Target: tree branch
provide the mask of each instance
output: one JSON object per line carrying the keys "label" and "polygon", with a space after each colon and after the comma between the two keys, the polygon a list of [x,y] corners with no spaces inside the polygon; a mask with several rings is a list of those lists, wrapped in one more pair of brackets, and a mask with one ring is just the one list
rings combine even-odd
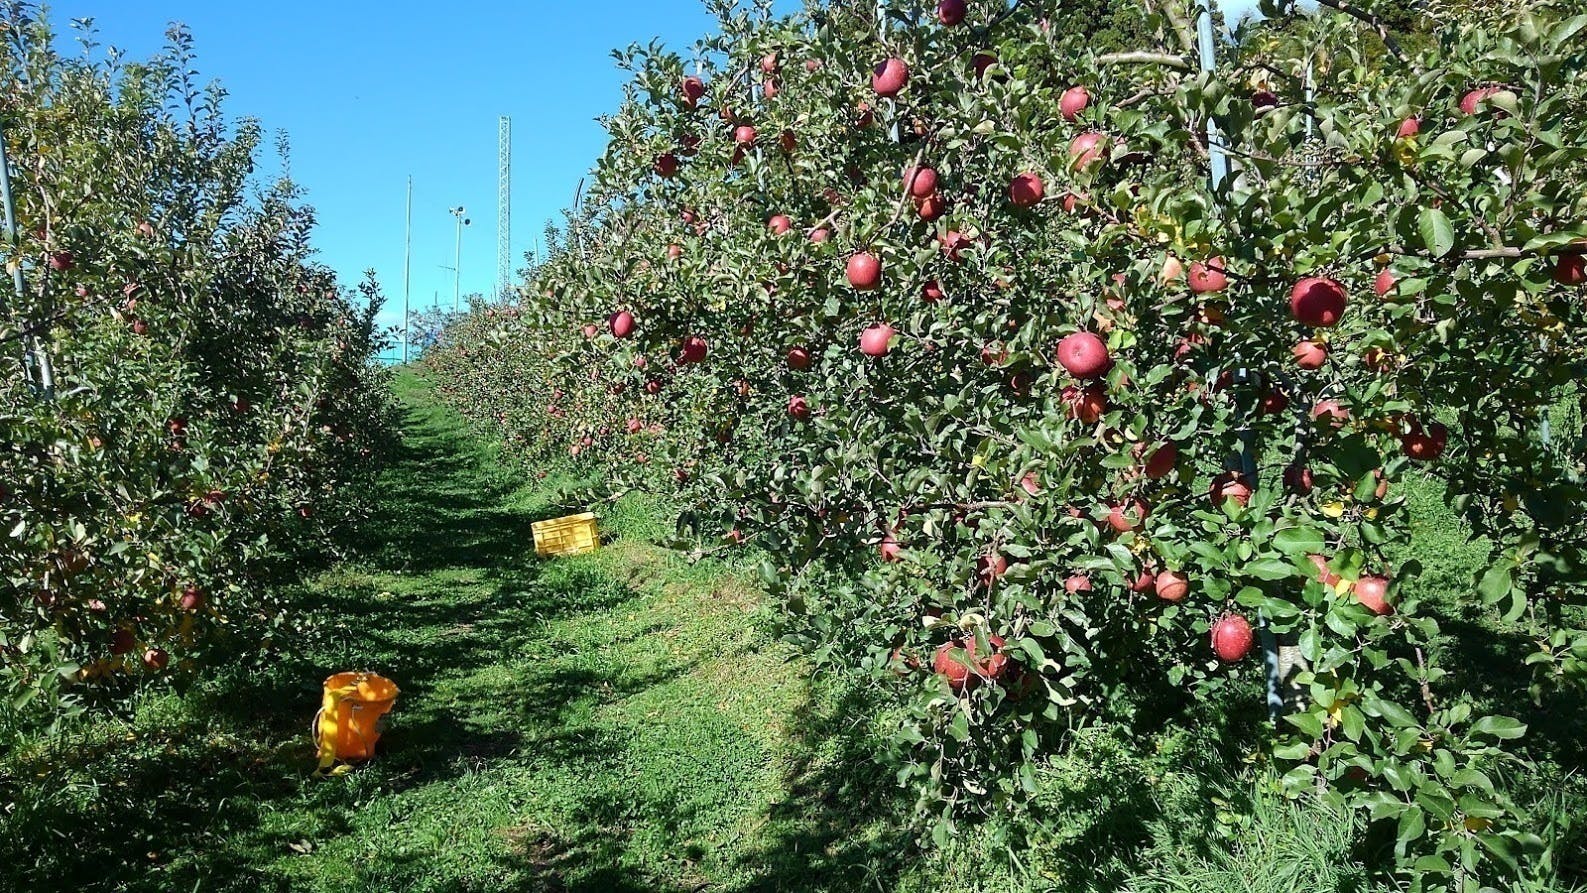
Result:
{"label": "tree branch", "polygon": [[1141,51],[1134,51],[1105,54],[1096,57],[1099,65],[1120,64],[1154,64],[1182,71],[1190,71],[1193,67],[1188,61],[1181,57],[1170,54]]}
{"label": "tree branch", "polygon": [[1346,0],[1316,0],[1322,5],[1327,6],[1357,19],[1373,28],[1390,52],[1398,59],[1402,61],[1406,59],[1405,53],[1383,22],[1373,14],[1352,5]]}

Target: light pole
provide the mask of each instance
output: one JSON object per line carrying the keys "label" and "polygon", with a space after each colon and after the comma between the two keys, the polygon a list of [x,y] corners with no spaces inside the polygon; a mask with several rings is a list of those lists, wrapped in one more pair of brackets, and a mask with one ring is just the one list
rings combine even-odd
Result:
{"label": "light pole", "polygon": [[454,314],[460,311],[460,269],[461,235],[464,227],[470,225],[471,220],[465,216],[466,212],[464,207],[460,205],[449,210],[456,220],[456,243],[453,269],[454,275]]}

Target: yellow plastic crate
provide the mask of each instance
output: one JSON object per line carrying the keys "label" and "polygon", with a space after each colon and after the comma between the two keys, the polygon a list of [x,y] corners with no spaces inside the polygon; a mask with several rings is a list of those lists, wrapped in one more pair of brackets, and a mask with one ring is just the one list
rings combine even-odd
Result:
{"label": "yellow plastic crate", "polygon": [[598,548],[599,542],[596,526],[596,517],[592,511],[580,514],[534,523],[531,527],[537,555],[544,557],[573,555],[591,552]]}

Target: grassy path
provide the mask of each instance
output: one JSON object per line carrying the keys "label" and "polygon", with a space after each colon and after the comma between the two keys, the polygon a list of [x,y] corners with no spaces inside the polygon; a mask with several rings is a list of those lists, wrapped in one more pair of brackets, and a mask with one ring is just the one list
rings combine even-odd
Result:
{"label": "grassy path", "polygon": [[[617,541],[595,555],[549,562],[534,559],[529,524],[565,509],[554,485],[529,486],[409,376],[398,381],[405,414],[399,460],[383,480],[377,516],[362,530],[361,556],[312,579],[290,595],[313,625],[307,641],[270,666],[208,678],[185,697],[163,694],[144,699],[126,722],[100,723],[0,760],[0,834],[0,889],[408,891],[630,891],[891,889],[900,843],[859,818],[845,793],[880,787],[845,716],[844,705],[810,693],[797,657],[756,633],[754,596],[724,568],[692,564],[644,542],[649,517],[640,506],[619,503],[603,520]],[[403,690],[378,759],[343,778],[315,781],[307,728],[323,677],[336,670],[368,668],[389,675]]]}

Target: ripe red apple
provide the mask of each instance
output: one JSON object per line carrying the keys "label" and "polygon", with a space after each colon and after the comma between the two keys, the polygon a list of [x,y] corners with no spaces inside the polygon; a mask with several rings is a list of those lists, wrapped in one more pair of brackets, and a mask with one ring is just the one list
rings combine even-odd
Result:
{"label": "ripe red apple", "polygon": [[598,326],[592,323],[590,323],[583,326],[581,331],[586,339],[594,339],[599,333]]}
{"label": "ripe red apple", "polygon": [[1284,486],[1290,491],[1302,495],[1307,495],[1312,492],[1314,484],[1313,474],[1306,466],[1297,463],[1286,466],[1282,477]]}
{"label": "ripe red apple", "polygon": [[692,108],[696,107],[700,99],[704,96],[706,91],[704,83],[698,76],[685,76],[681,83],[681,91],[685,104]]}
{"label": "ripe red apple", "polygon": [[1089,105],[1090,96],[1088,90],[1083,86],[1078,85],[1066,89],[1060,98],[1060,112],[1065,121],[1074,122]]}
{"label": "ripe red apple", "polygon": [[786,361],[790,368],[797,370],[807,369],[811,365],[812,357],[810,351],[802,346],[796,346],[789,349],[786,353]]}
{"label": "ripe red apple", "polygon": [[768,100],[775,98],[780,91],[778,84],[775,78],[767,78],[762,83],[762,96]]}
{"label": "ripe red apple", "polygon": [[1040,177],[1032,172],[1026,172],[1018,175],[1012,180],[1010,187],[1010,197],[1013,204],[1019,207],[1026,208],[1034,207],[1044,198],[1044,184]]}
{"label": "ripe red apple", "polygon": [[1165,570],[1156,575],[1154,582],[1156,595],[1161,599],[1174,603],[1181,602],[1189,593],[1189,580],[1187,576],[1180,572]]}
{"label": "ripe red apple", "polygon": [[674,261],[678,260],[682,257],[683,249],[681,245],[674,243],[668,245],[667,254],[669,260]]}
{"label": "ripe red apple", "polygon": [[644,424],[638,417],[631,417],[626,420],[625,427],[625,431],[631,435],[636,434],[643,430]]}
{"label": "ripe red apple", "polygon": [[1391,269],[1386,268],[1379,272],[1374,282],[1374,291],[1379,298],[1384,297],[1396,289],[1399,280]]}
{"label": "ripe red apple", "polygon": [[1077,332],[1064,337],[1057,346],[1057,358],[1062,366],[1072,375],[1082,380],[1099,378],[1107,373],[1114,365],[1106,345],[1097,335],[1089,332]]}
{"label": "ripe red apple", "polygon": [[1387,577],[1376,575],[1364,575],[1351,587],[1355,598],[1370,611],[1379,616],[1387,615],[1393,612],[1393,607],[1388,603],[1386,596],[1390,581]]}
{"label": "ripe red apple", "polygon": [[926,198],[936,192],[938,181],[937,172],[932,168],[911,166],[904,171],[903,180],[908,193],[917,198]]}
{"label": "ripe red apple", "polygon": [[1329,588],[1335,587],[1342,579],[1339,575],[1330,570],[1328,566],[1328,559],[1322,555],[1313,553],[1308,555],[1308,558],[1317,570],[1316,580]]}
{"label": "ripe red apple", "polygon": [[1252,629],[1248,621],[1240,614],[1227,614],[1214,624],[1211,631],[1211,642],[1213,649],[1219,658],[1227,662],[1236,662],[1245,658],[1251,651],[1254,638]]}
{"label": "ripe red apple", "polygon": [[734,142],[738,145],[744,147],[749,147],[754,145],[758,134],[755,127],[748,125],[740,125],[734,129]]}
{"label": "ripe red apple", "polygon": [[654,396],[660,393],[662,389],[662,385],[660,381],[655,379],[650,379],[646,381],[644,388],[647,394]]}
{"label": "ripe red apple", "polygon": [[1251,97],[1251,102],[1254,108],[1259,111],[1276,107],[1279,102],[1279,97],[1268,89],[1254,91]]}
{"label": "ripe red apple", "polygon": [[1281,389],[1273,388],[1263,399],[1261,403],[1261,409],[1264,414],[1276,414],[1281,413],[1289,407],[1289,401],[1287,396]]}
{"label": "ripe red apple", "polygon": [[873,71],[872,85],[877,94],[884,97],[894,97],[907,85],[910,70],[904,60],[894,57],[877,64]]}
{"label": "ripe red apple", "polygon": [[960,24],[966,17],[968,10],[966,0],[941,0],[937,6],[937,13],[939,21],[945,26],[954,26]]}
{"label": "ripe red apple", "polygon": [[1418,135],[1420,131],[1420,119],[1416,116],[1411,116],[1402,120],[1398,126],[1395,135],[1396,139],[1405,139],[1414,137]]}
{"label": "ripe red apple", "polygon": [[1248,481],[1242,473],[1234,471],[1226,471],[1214,477],[1209,489],[1209,496],[1214,506],[1218,507],[1231,498],[1242,508],[1248,505],[1253,491]]}
{"label": "ripe red apple", "polygon": [[1096,424],[1106,412],[1108,405],[1106,390],[1098,383],[1093,383],[1082,388],[1074,385],[1065,387],[1061,393],[1060,398],[1070,418],[1079,420],[1086,424]]}
{"label": "ripe red apple", "polygon": [[164,649],[158,648],[150,648],[145,651],[142,657],[143,664],[150,669],[157,671],[165,669],[169,662],[169,654]]}
{"label": "ripe red apple", "polygon": [[147,322],[141,319],[137,319],[132,322],[131,329],[135,335],[140,336],[147,334],[149,328]]}
{"label": "ripe red apple", "polygon": [[1307,339],[1298,342],[1292,350],[1293,355],[1298,366],[1303,369],[1310,370],[1319,369],[1326,364],[1329,358],[1329,351],[1326,343]]}
{"label": "ripe red apple", "polygon": [[669,179],[675,176],[679,169],[679,162],[677,156],[671,153],[664,153],[655,158],[654,169],[658,176]]}
{"label": "ripe red apple", "polygon": [[1155,571],[1151,566],[1143,564],[1132,581],[1127,578],[1128,586],[1131,592],[1138,594],[1147,594],[1155,591],[1157,577]]}
{"label": "ripe red apple", "polygon": [[773,234],[777,236],[783,235],[790,231],[793,225],[791,219],[785,215],[777,214],[768,219],[768,227]]}
{"label": "ripe red apple", "polygon": [[610,315],[608,322],[611,332],[617,339],[626,339],[632,335],[635,327],[635,319],[631,311],[623,310]]}
{"label": "ripe red apple", "polygon": [[1030,471],[1026,473],[1016,482],[1018,486],[1031,496],[1035,496],[1041,494],[1040,478],[1036,471]]}
{"label": "ripe red apple", "polygon": [[1558,255],[1553,276],[1556,283],[1568,286],[1580,286],[1587,283],[1587,254],[1582,251],[1570,251]]}
{"label": "ripe red apple", "polygon": [[809,232],[809,241],[816,244],[827,242],[830,236],[830,230],[823,228],[815,228]]}
{"label": "ripe red apple", "polygon": [[1311,414],[1312,420],[1320,422],[1325,422],[1335,428],[1340,427],[1350,419],[1350,412],[1336,400],[1324,399],[1314,404]]}
{"label": "ripe red apple", "polygon": [[[946,643],[938,647],[934,655],[933,670],[946,680],[954,691],[961,692],[978,684],[983,678],[992,681],[1000,680],[1007,671],[1009,662],[1007,656],[999,652],[1006,642],[1001,636],[991,635],[987,638],[993,652],[981,661],[976,661],[976,643],[973,637]],[[956,660],[950,652],[959,647],[965,652],[963,660]]]}
{"label": "ripe red apple", "polygon": [[66,272],[71,270],[74,265],[74,256],[70,251],[62,250],[58,250],[48,254],[47,263],[50,268],[57,272]]}
{"label": "ripe red apple", "polygon": [[1411,420],[1409,431],[1401,435],[1402,452],[1409,458],[1420,461],[1433,462],[1441,456],[1448,443],[1448,430],[1442,423],[1434,422],[1424,428],[1419,421]]}
{"label": "ripe red apple", "polygon": [[760,61],[760,67],[762,72],[766,74],[776,74],[780,69],[780,64],[777,52],[773,51],[763,55]]}
{"label": "ripe red apple", "polygon": [[987,366],[1000,366],[1007,361],[1008,355],[1007,347],[999,343],[991,342],[983,345],[980,354],[981,361]]}
{"label": "ripe red apple", "polygon": [[947,210],[947,202],[938,192],[925,197],[912,199],[918,215],[923,221],[934,221],[942,216]]}
{"label": "ripe red apple", "polygon": [[1064,585],[1065,591],[1070,594],[1092,591],[1092,587],[1091,582],[1088,576],[1083,574],[1075,574],[1066,579]]}
{"label": "ripe red apple", "polygon": [[154,238],[155,234],[154,226],[148,221],[141,221],[136,226],[136,231],[139,236],[148,239]]}
{"label": "ripe red apple", "polygon": [[990,586],[1007,572],[1008,568],[1007,558],[996,552],[981,556],[977,561],[976,576],[982,585]]}
{"label": "ripe red apple", "polygon": [[130,629],[122,627],[113,631],[110,644],[110,653],[114,655],[122,655],[131,652],[136,644],[134,635]]}
{"label": "ripe red apple", "polygon": [[948,230],[939,240],[944,254],[952,261],[957,263],[963,260],[962,252],[972,247],[970,238],[957,230]]}
{"label": "ripe red apple", "polygon": [[1123,502],[1112,504],[1106,521],[1115,532],[1124,533],[1137,529],[1145,520],[1149,513],[1149,506],[1145,501],[1137,497],[1128,499]]}
{"label": "ripe red apple", "polygon": [[885,356],[889,350],[889,343],[895,334],[895,330],[889,325],[885,323],[876,323],[863,330],[860,337],[860,351],[868,356],[877,357]]}
{"label": "ripe red apple", "polygon": [[849,282],[856,289],[862,291],[870,291],[879,287],[881,280],[881,262],[873,253],[861,252],[850,257],[847,263],[846,271]]}
{"label": "ripe red apple", "polygon": [[704,360],[707,353],[707,343],[701,336],[691,335],[686,337],[683,341],[679,359],[679,364],[695,364]]}
{"label": "ripe red apple", "polygon": [[787,414],[792,418],[798,421],[808,421],[811,415],[811,411],[806,400],[803,396],[796,395],[790,397],[787,406]]}
{"label": "ripe red apple", "polygon": [[793,154],[797,148],[797,136],[793,130],[786,128],[779,133],[779,145],[782,151],[787,154]]}
{"label": "ripe red apple", "polygon": [[191,585],[185,587],[180,597],[179,603],[182,609],[191,612],[195,612],[202,609],[206,602],[204,594],[197,586]]}
{"label": "ripe red apple", "polygon": [[1193,262],[1189,267],[1188,282],[1193,292],[1203,294],[1220,292],[1227,288],[1228,282],[1224,260],[1219,256],[1204,262]]}
{"label": "ripe red apple", "polygon": [[943,299],[944,293],[938,280],[933,279],[928,281],[922,286],[921,295],[922,299],[929,303],[934,303]]}
{"label": "ripe red apple", "polygon": [[998,58],[993,54],[986,52],[978,52],[972,58],[972,65],[976,79],[984,79],[988,70],[993,66],[998,64]]}
{"label": "ripe red apple", "polygon": [[884,536],[879,548],[881,557],[884,562],[893,563],[901,560],[902,547],[897,540],[894,532],[889,531]]}
{"label": "ripe red apple", "polygon": [[1148,478],[1156,480],[1168,476],[1176,467],[1179,453],[1177,445],[1172,441],[1163,441],[1153,449],[1144,464],[1144,471]]}
{"label": "ripe red apple", "polygon": [[1348,296],[1342,284],[1330,278],[1318,277],[1309,277],[1299,281],[1292,289],[1290,304],[1292,316],[1302,324],[1317,327],[1330,327],[1338,323],[1346,308]]}
{"label": "ripe red apple", "polygon": [[1492,86],[1472,89],[1464,94],[1459,102],[1459,108],[1462,113],[1468,116],[1476,114],[1481,104],[1500,91],[1500,87]]}
{"label": "ripe red apple", "polygon": [[860,102],[855,108],[854,127],[861,129],[865,129],[871,127],[874,123],[874,111],[868,103]]}
{"label": "ripe red apple", "polygon": [[1100,132],[1090,131],[1078,135],[1070,142],[1069,153],[1072,165],[1082,168],[1088,167],[1102,159],[1106,148],[1106,136]]}

